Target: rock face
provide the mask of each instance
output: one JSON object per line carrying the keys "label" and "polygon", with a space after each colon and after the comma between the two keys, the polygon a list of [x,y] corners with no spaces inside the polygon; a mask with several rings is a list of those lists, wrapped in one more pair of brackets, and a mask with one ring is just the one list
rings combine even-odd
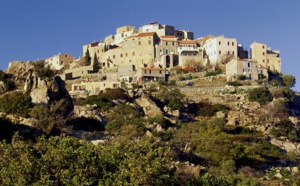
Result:
{"label": "rock face", "polygon": [[7,92],[9,88],[7,84],[2,81],[0,81],[0,94],[2,94],[6,92],[6,90]]}
{"label": "rock face", "polygon": [[80,117],[91,118],[95,119],[101,122],[103,122],[103,116],[97,111],[96,106],[90,105],[86,105],[88,106],[76,106],[75,105],[74,110],[73,112],[76,117]]}
{"label": "rock face", "polygon": [[284,150],[287,152],[294,152],[298,155],[300,155],[300,144],[298,143],[292,143],[291,141],[287,140],[279,140],[274,138],[273,137],[270,141],[271,144],[275,145]]}
{"label": "rock face", "polygon": [[57,76],[53,78],[43,79],[43,80],[36,76],[34,73],[30,72],[26,80],[24,87],[24,91],[30,93],[30,97],[32,98],[32,103],[35,104],[45,104],[47,105],[55,101],[59,101],[59,100],[63,99],[66,107],[67,111],[72,111],[74,107],[72,101],[72,100],[67,90],[66,90],[64,81],[58,76]]}
{"label": "rock face", "polygon": [[163,116],[162,112],[158,106],[149,98],[145,96],[142,96],[142,97],[135,99],[135,101],[134,102],[144,108],[143,109],[143,110],[146,116],[151,117],[159,116]]}
{"label": "rock face", "polygon": [[32,63],[33,62],[12,61],[14,62],[10,62],[8,67],[5,71],[5,73],[12,75],[12,76],[14,79],[15,84],[17,87],[22,86],[23,86],[26,80],[26,78],[28,75],[33,69],[34,68]]}

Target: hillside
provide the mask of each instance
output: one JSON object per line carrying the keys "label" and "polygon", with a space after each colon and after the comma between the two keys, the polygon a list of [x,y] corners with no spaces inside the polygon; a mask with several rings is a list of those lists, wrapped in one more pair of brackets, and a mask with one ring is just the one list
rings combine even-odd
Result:
{"label": "hillside", "polygon": [[122,88],[108,89],[98,94],[89,95],[85,92],[73,97],[69,94],[71,84],[45,69],[39,71],[35,65],[30,62],[20,64],[3,72],[0,101],[1,116],[0,121],[0,158],[0,185],[7,185],[126,185],[130,184],[137,185],[297,185],[300,181],[299,165],[300,149],[300,135],[299,126],[300,110],[299,106],[300,96],[297,92],[292,91],[284,75],[275,75],[264,81],[239,80],[233,84],[227,83],[223,73],[206,77],[206,71],[196,73],[172,74],[168,82],[160,81],[141,84],[122,84]]}

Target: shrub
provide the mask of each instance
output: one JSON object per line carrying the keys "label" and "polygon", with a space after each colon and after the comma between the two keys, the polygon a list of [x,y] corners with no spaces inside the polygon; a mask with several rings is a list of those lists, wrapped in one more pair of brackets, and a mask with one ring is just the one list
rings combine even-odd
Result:
{"label": "shrub", "polygon": [[108,100],[112,100],[123,99],[127,98],[127,95],[126,95],[124,90],[120,88],[115,88],[117,89],[106,89],[106,92],[99,95],[100,98]]}
{"label": "shrub", "polygon": [[232,81],[234,82],[227,82],[227,85],[232,86],[242,86],[242,84],[237,81]]}
{"label": "shrub", "polygon": [[244,75],[238,75],[237,78],[237,80],[245,80],[246,78],[246,76]]}
{"label": "shrub", "polygon": [[151,124],[156,123],[160,125],[161,127],[166,128],[167,124],[167,120],[162,116],[154,116],[156,117],[152,117],[148,118],[148,122]]}
{"label": "shrub", "polygon": [[67,125],[72,125],[73,127],[73,129],[78,130],[93,131],[100,131],[104,130],[104,127],[101,122],[95,119],[91,118],[79,117],[81,118],[76,118],[71,120],[67,122]]}
{"label": "shrub", "polygon": [[204,76],[204,77],[215,76],[222,73],[222,71],[220,70],[218,70],[214,72],[207,72]]}
{"label": "shrub", "polygon": [[33,63],[34,67],[34,70],[38,76],[39,77],[43,79],[46,78],[50,78],[54,76],[55,74],[56,73],[52,70],[51,70],[50,66],[45,67],[44,64],[44,62],[42,61],[38,61]]}
{"label": "shrub", "polygon": [[32,107],[31,102],[31,97],[26,94],[24,94],[20,92],[12,92],[14,93],[4,95],[4,96],[0,98],[0,107],[1,111],[6,113],[9,114],[15,114],[19,115],[23,117],[28,117],[29,109]]}
{"label": "shrub", "polygon": [[272,96],[269,90],[265,88],[261,87],[257,88],[255,88],[251,90],[250,90],[248,94],[249,94],[249,101],[255,101],[260,103],[261,104],[265,104],[267,102],[272,100]]}
{"label": "shrub", "polygon": [[280,81],[277,80],[277,79],[273,79],[268,83],[271,85],[275,87],[276,87],[281,84]]}
{"label": "shrub", "polygon": [[294,87],[294,86],[296,82],[296,80],[294,76],[287,74],[288,75],[283,75],[283,81],[285,85],[285,86],[289,88]]}

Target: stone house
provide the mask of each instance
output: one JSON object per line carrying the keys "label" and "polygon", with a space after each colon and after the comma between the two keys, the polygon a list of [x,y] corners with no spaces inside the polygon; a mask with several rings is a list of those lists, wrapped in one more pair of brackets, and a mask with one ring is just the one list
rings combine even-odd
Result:
{"label": "stone house", "polygon": [[264,78],[262,77],[268,78],[268,74],[267,69],[258,64],[257,62],[250,59],[242,59],[236,60],[238,59],[234,59],[232,60],[226,64],[226,71],[227,81],[234,81],[240,75],[245,75],[247,80],[256,80]]}
{"label": "stone house", "polygon": [[151,81],[166,80],[166,73],[164,69],[160,68],[139,68],[134,76],[133,81],[139,83]]}
{"label": "stone house", "polygon": [[200,65],[202,57],[201,53],[199,51],[199,47],[198,49],[196,41],[192,40],[180,40],[179,42],[178,40],[179,46],[178,50],[179,66],[181,66],[183,68],[196,68]]}
{"label": "stone house", "polygon": [[237,58],[237,40],[234,38],[225,38],[223,34],[222,36],[219,36],[211,38],[205,41],[205,43],[203,47],[203,52],[205,56],[208,56],[209,61],[211,65],[215,65],[218,63],[222,62],[223,58],[227,56],[228,55],[232,56],[232,58]]}
{"label": "stone house", "polygon": [[281,64],[280,51],[278,50],[271,50],[271,48],[264,44],[256,42],[253,42],[250,46],[250,53],[251,59],[256,60],[260,65],[273,71],[276,71],[281,72]]}
{"label": "stone house", "polygon": [[72,55],[64,53],[65,54],[61,54],[55,55],[52,57],[45,59],[45,63],[46,67],[48,65],[53,68],[53,69],[58,70],[62,69],[64,67],[68,67],[70,64],[75,62],[76,61],[74,57]]}
{"label": "stone house", "polygon": [[86,94],[90,93],[94,94],[98,94],[99,93],[107,88],[120,88],[121,86],[121,82],[117,81],[101,81],[97,82],[84,82],[72,84],[72,86],[70,94],[86,93]]}

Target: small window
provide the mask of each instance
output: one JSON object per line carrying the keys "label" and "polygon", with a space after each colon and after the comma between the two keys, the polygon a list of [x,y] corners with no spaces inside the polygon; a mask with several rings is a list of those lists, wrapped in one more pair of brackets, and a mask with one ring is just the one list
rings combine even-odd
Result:
{"label": "small window", "polygon": [[221,45],[221,41],[219,41],[219,45]]}
{"label": "small window", "polygon": [[172,43],[173,47],[175,44],[173,41]]}
{"label": "small window", "polygon": [[159,73],[161,74],[162,72],[160,69]]}
{"label": "small window", "polygon": [[99,50],[97,50],[97,53],[99,53]]}
{"label": "small window", "polygon": [[234,42],[232,42],[232,46],[234,46]]}
{"label": "small window", "polygon": [[149,70],[149,74],[151,74],[151,70]]}
{"label": "small window", "polygon": [[141,45],[141,41],[140,42],[139,40],[138,45]]}
{"label": "small window", "polygon": [[113,59],[115,59],[115,55],[113,55]]}
{"label": "small window", "polygon": [[147,74],[147,71],[145,70],[144,69],[144,73]]}
{"label": "small window", "polygon": [[221,50],[219,50],[219,54],[221,54]]}
{"label": "small window", "polygon": [[148,44],[151,45],[151,40],[148,40]]}
{"label": "small window", "polygon": [[132,56],[135,56],[135,52],[132,52]]}
{"label": "small window", "polygon": [[128,57],[128,53],[125,53],[125,57]]}
{"label": "small window", "polygon": [[264,49],[265,47],[263,44],[262,48]]}
{"label": "small window", "polygon": [[67,55],[64,56],[67,57]]}
{"label": "small window", "polygon": [[120,54],[121,59],[123,56],[123,54]]}
{"label": "small window", "polygon": [[248,63],[248,67],[251,67],[251,63]]}
{"label": "small window", "polygon": [[265,52],[261,53],[264,55],[265,55]]}
{"label": "small window", "polygon": [[234,51],[232,51],[232,55],[234,55]]}
{"label": "small window", "polygon": [[228,42],[228,47],[230,44],[230,42]]}
{"label": "small window", "polygon": [[166,50],[166,54],[168,54],[168,50]]}

